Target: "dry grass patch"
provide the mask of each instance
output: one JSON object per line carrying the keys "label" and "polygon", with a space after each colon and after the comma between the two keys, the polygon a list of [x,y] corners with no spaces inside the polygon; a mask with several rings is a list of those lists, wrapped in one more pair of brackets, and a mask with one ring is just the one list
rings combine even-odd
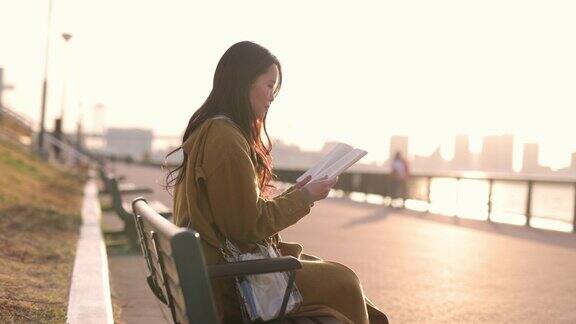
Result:
{"label": "dry grass patch", "polygon": [[16,147],[0,141],[0,308],[0,322],[27,322],[60,323],[65,322],[69,287],[79,229],[83,179],[68,174],[55,169]]}

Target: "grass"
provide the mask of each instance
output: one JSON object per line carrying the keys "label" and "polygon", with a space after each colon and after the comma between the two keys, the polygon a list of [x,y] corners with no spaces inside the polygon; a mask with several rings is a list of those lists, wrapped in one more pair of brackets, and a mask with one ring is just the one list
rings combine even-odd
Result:
{"label": "grass", "polygon": [[0,141],[0,319],[0,323],[23,322],[64,323],[66,319],[67,302],[79,226],[83,179],[60,171],[44,163],[13,145]]}

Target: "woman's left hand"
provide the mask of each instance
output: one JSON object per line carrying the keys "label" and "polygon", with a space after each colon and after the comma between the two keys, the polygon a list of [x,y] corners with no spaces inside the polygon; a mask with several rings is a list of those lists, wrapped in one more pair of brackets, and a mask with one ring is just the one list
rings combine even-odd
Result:
{"label": "woman's left hand", "polygon": [[309,182],[313,178],[311,177],[313,176],[309,175],[306,177],[301,181],[292,186],[288,189],[289,191],[296,190],[300,189]]}
{"label": "woman's left hand", "polygon": [[286,188],[285,193],[287,193],[300,189],[309,182],[312,178],[312,176],[308,176],[301,181],[291,186],[287,189]]}

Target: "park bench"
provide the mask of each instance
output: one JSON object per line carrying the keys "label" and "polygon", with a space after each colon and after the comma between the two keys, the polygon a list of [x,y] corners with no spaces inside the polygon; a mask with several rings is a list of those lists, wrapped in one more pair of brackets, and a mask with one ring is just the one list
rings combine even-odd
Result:
{"label": "park bench", "polygon": [[125,177],[121,176],[114,175],[108,172],[101,166],[98,170],[101,180],[104,185],[104,189],[100,192],[103,194],[110,194],[108,184],[109,186],[108,182],[111,178],[115,178],[118,183],[118,187],[121,194],[131,194],[135,195],[142,194],[148,194],[152,192],[152,189],[145,187],[137,187],[133,184],[129,183],[122,183]]}
{"label": "park bench", "polygon": [[[137,198],[133,202],[134,219],[142,250],[149,272],[147,280],[149,287],[158,299],[167,305],[170,309],[174,323],[184,323],[219,324],[219,319],[213,299],[210,279],[219,279],[227,277],[237,277],[254,274],[281,272],[290,272],[289,290],[293,285],[296,271],[302,267],[299,260],[290,256],[268,259],[246,261],[212,265],[205,264],[200,237],[198,233],[188,228],[178,227],[160,215],[142,198]],[[304,324],[322,323],[331,324],[341,323],[334,318],[325,316],[321,317],[286,317],[266,323],[285,324],[289,323]]]}
{"label": "park bench", "polygon": [[[129,245],[133,248],[137,249],[138,245],[138,237],[132,214],[130,202],[124,202],[123,197],[124,194],[132,194],[146,192],[144,193],[149,193],[153,191],[149,188],[130,190],[121,190],[116,177],[112,176],[109,174],[104,176],[103,180],[105,185],[106,191],[111,196],[112,207],[116,215],[119,217],[123,224],[123,229],[119,231],[105,231],[104,234],[115,237],[120,236],[125,236],[128,240]],[[164,206],[158,202],[153,202],[157,209],[163,209],[163,211],[159,214],[166,218],[171,217],[172,213]],[[114,244],[115,240],[111,240],[111,244]]]}

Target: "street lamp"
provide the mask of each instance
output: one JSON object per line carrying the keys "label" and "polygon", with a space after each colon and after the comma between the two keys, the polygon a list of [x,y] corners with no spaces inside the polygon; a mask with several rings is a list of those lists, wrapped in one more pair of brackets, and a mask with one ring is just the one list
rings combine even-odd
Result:
{"label": "street lamp", "polygon": [[[68,51],[69,51],[67,48],[65,49],[66,53],[63,60],[62,69],[62,90],[61,113],[60,117],[62,124],[64,120],[64,119],[66,104],[66,89],[68,73],[67,69],[68,65],[69,58]],[[63,33],[62,37],[67,45],[67,42],[72,38],[72,34],[68,33]]]}
{"label": "street lamp", "polygon": [[48,3],[48,16],[46,34],[46,39],[45,60],[43,85],[42,89],[41,108],[40,131],[38,141],[38,145],[39,153],[43,156],[44,152],[44,148],[45,118],[46,102],[47,90],[47,82],[49,50],[50,29],[52,2],[53,1],[49,0]]}
{"label": "street lamp", "polygon": [[[64,119],[66,103],[66,89],[67,79],[68,53],[68,49],[64,47],[65,54],[61,56],[63,57],[62,68],[62,86],[61,109],[61,113],[59,117],[55,120],[54,133],[53,135],[60,141],[65,142],[64,129]],[[64,33],[61,35],[65,42],[65,47],[67,47],[66,45],[73,35],[69,33]],[[60,156],[60,148],[55,148],[56,157],[59,158]]]}
{"label": "street lamp", "polygon": [[68,33],[63,33],[62,36],[63,37],[65,41],[67,41],[72,38],[72,34]]}

